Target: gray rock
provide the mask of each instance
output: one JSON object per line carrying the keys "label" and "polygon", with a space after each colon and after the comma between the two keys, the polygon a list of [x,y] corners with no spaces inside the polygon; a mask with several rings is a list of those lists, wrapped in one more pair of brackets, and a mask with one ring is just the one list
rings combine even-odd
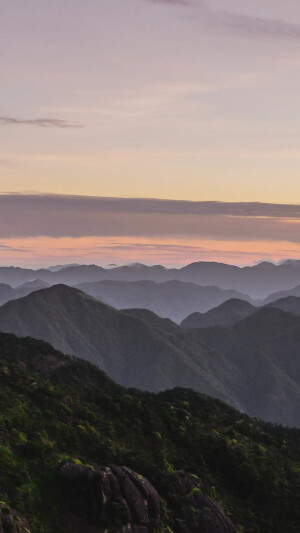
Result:
{"label": "gray rock", "polygon": [[181,514],[180,520],[177,520],[175,529],[176,533],[236,533],[236,528],[232,522],[217,503],[203,493],[201,484],[198,478],[185,472],[179,472],[176,484],[176,492],[185,500],[185,508]]}
{"label": "gray rock", "polygon": [[126,467],[115,467],[111,469],[107,467],[99,467],[95,469],[71,463],[65,463],[61,466],[58,474],[62,491],[62,515],[65,529],[71,533],[105,533],[110,522],[114,522],[114,527],[120,527],[119,533],[150,533],[154,526],[159,525],[161,516],[159,495],[148,480]]}
{"label": "gray rock", "polygon": [[4,505],[0,505],[0,533],[31,533],[30,527],[26,519],[20,514],[15,510],[8,507]]}
{"label": "gray rock", "polygon": [[114,468],[113,471],[118,479],[119,483],[125,499],[131,511],[133,520],[136,525],[141,525],[145,526],[149,525],[149,520],[147,508],[147,503],[140,491],[130,477],[129,477],[127,472],[122,468]]}
{"label": "gray rock", "polygon": [[[95,469],[88,467],[71,463],[65,463],[60,467],[59,474],[62,491],[62,516],[64,527],[68,533],[106,533],[112,530],[119,533],[151,533],[161,522],[161,509],[160,498],[157,492],[148,480],[127,467],[99,467]],[[198,477],[180,470],[170,480],[171,494],[175,495],[179,503],[172,527],[173,533],[236,533],[236,528],[218,504],[203,493],[203,488]]]}

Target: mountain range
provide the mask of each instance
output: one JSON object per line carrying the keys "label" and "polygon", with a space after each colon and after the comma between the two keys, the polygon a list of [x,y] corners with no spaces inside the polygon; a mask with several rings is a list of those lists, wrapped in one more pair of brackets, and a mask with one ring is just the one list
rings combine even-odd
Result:
{"label": "mountain range", "polygon": [[[188,315],[196,311],[205,312],[231,298],[248,299],[247,296],[232,290],[226,290],[211,286],[203,287],[195,284],[177,281],[176,280],[160,283],[156,283],[152,281],[109,281],[83,283],[74,286],[78,289],[118,309],[133,308],[143,308],[154,312],[163,318],[169,318],[173,321],[179,323]],[[14,299],[20,298],[40,289],[51,286],[46,282],[39,280],[26,282],[15,288],[5,284],[0,284],[0,305]]]}
{"label": "mountain range", "polygon": [[77,289],[62,285],[36,291],[23,298],[11,301],[0,307],[0,330],[20,336],[30,336],[47,341],[62,352],[80,357],[96,364],[120,384],[152,391],[159,391],[178,386],[191,388],[227,402],[231,405],[254,416],[288,425],[300,425],[300,388],[299,365],[300,341],[300,317],[282,310],[269,307],[258,310],[229,328],[218,326],[200,329],[185,329],[148,311],[140,310],[119,311],[85,294]]}
{"label": "mountain range", "polygon": [[[242,300],[250,303],[255,308],[287,296],[299,296],[300,292],[298,285],[294,289],[273,294],[262,300],[253,300],[248,296],[233,289],[221,289],[216,286],[202,286],[192,283],[174,280],[159,283],[151,281],[117,281],[105,280],[71,285],[117,309],[142,308],[150,310],[164,318],[169,318],[178,324],[194,312],[203,314],[229,300]],[[37,279],[27,281],[16,287],[0,282],[0,305],[27,295],[34,291],[51,286],[52,283]],[[244,308],[252,309],[245,304]],[[61,266],[59,270],[66,270]]]}
{"label": "mountain range", "polygon": [[62,283],[70,285],[77,285],[81,283],[87,283],[106,280],[117,281],[142,281],[146,280],[158,283],[174,280],[197,284],[203,286],[215,286],[227,290],[234,290],[247,295],[254,299],[264,299],[275,291],[290,290],[300,284],[300,261],[286,261],[278,265],[268,262],[264,262],[251,267],[239,267],[220,263],[208,262],[198,262],[179,268],[166,268],[160,265],[148,266],[140,264],[135,264],[128,266],[105,268],[95,265],[73,265],[64,267],[60,266],[48,269],[35,270],[12,267],[0,267],[0,282],[16,287],[24,282],[38,279],[50,284],[57,284]]}
{"label": "mountain range", "polygon": [[0,283],[0,306],[7,302],[11,300],[20,298],[29,294],[34,291],[39,290],[43,288],[49,287],[49,284],[40,280],[35,280],[31,281],[27,281],[15,288],[14,288],[7,284]]}
{"label": "mountain range", "polygon": [[[237,405],[239,401],[224,378],[230,383],[234,370],[224,357],[214,353],[197,341],[193,343],[193,335],[174,324],[174,331],[171,335],[165,331],[165,320],[156,316],[156,324],[145,319],[144,311],[138,311],[134,314],[118,311],[76,289],[63,285],[59,285],[35,292],[24,298],[11,301],[0,307],[0,331],[12,333],[22,337],[29,336],[47,341],[64,353],[80,357],[95,364],[110,375],[115,380],[125,386],[155,391],[171,388],[177,385],[194,388]],[[162,327],[157,326],[161,321]]]}
{"label": "mountain range", "polygon": [[[188,316],[181,322],[181,326],[187,328],[204,328],[216,326],[220,326],[229,327],[233,326],[241,320],[250,316],[255,313],[260,309],[246,301],[237,299],[230,299],[218,306],[204,313],[195,312]],[[300,316],[300,297],[288,296],[271,302],[261,307],[270,307],[279,309],[295,315]]]}
{"label": "mountain range", "polygon": [[152,281],[138,281],[134,282],[118,281],[106,281],[78,284],[76,287],[86,293],[118,309],[127,308],[141,308],[150,310],[161,317],[168,318],[179,324],[186,316],[194,311],[199,311],[204,312],[220,304],[229,299],[234,298],[247,299],[247,296],[232,290],[227,290],[221,289],[215,286],[200,286],[195,284],[174,280],[161,283],[156,283]]}
{"label": "mountain range", "polygon": [[269,295],[263,302],[265,304],[270,303],[273,301],[283,298],[290,297],[288,296],[300,297],[300,285],[298,285],[292,289],[288,290],[276,291],[276,292]]}

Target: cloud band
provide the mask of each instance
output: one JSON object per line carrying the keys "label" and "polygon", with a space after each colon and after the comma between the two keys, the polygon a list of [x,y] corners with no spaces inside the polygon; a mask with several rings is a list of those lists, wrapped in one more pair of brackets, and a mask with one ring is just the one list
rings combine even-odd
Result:
{"label": "cloud band", "polygon": [[300,205],[271,204],[261,203],[197,202],[152,199],[87,197],[81,196],[4,194],[0,196],[0,238],[14,238],[40,236],[56,237],[113,236],[145,236],[149,237],[184,236],[222,240],[273,240],[300,243]]}

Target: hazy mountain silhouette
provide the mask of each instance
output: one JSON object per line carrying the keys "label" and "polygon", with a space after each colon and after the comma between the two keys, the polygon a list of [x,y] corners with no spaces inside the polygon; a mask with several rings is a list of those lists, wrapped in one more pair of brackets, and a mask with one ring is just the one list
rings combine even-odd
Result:
{"label": "hazy mountain silhouette", "polygon": [[28,290],[28,289],[32,290],[32,293],[35,290],[40,290],[40,289],[49,287],[50,285],[46,282],[39,279],[35,279],[35,280],[25,282],[17,287],[15,290],[17,293],[17,291],[21,292],[23,290]]}
{"label": "hazy mountain silhouette", "polygon": [[[181,322],[181,326],[185,328],[205,328],[220,325],[218,326],[230,327],[235,325],[241,320],[250,316],[259,310],[260,308],[256,307],[245,301],[237,299],[231,299],[203,314],[201,313],[193,313],[187,317]],[[300,316],[300,298],[290,296],[292,297],[282,298],[276,301],[270,303],[262,307],[271,307],[279,309],[295,315]]]}
{"label": "hazy mountain silhouette", "polygon": [[70,264],[59,265],[55,265],[48,267],[47,266],[47,270],[52,271],[50,272],[54,272],[70,267],[78,267],[81,265],[77,263],[72,263]]}
{"label": "hazy mountain silhouette", "polygon": [[279,299],[284,298],[291,296],[296,297],[300,297],[300,284],[295,287],[289,290],[278,291],[269,295],[269,296],[262,301],[258,301],[259,305],[264,305],[270,303]]}
{"label": "hazy mountain silhouette", "polygon": [[135,308],[137,309],[127,309],[121,310],[125,313],[138,319],[142,321],[155,330],[157,329],[166,333],[172,333],[176,334],[180,331],[177,324],[171,320],[167,318],[162,318],[153,312],[145,309]]}
{"label": "hazy mountain silhouette", "polygon": [[243,319],[230,329],[219,326],[205,329],[189,330],[198,334],[199,340],[211,348],[225,355],[228,360],[240,370],[240,393],[239,398],[246,402],[248,412],[257,416],[258,412],[264,419],[280,420],[284,423],[300,425],[300,366],[299,362],[300,346],[300,317],[294,315],[272,307],[265,307],[247,318]]}
{"label": "hazy mountain silhouette", "polygon": [[300,297],[288,296],[290,297],[281,298],[275,301],[270,302],[266,307],[271,307],[279,309],[295,315],[300,316]]}
{"label": "hazy mountain silhouette", "polygon": [[247,296],[232,290],[223,290],[216,287],[201,287],[195,284],[182,282],[174,280],[162,283],[155,283],[151,281],[126,282],[124,281],[108,281],[80,284],[75,287],[86,293],[118,309],[127,308],[142,308],[150,310],[162,317],[169,318],[178,323],[189,314],[194,311],[200,311],[204,312],[231,298],[236,298],[247,299]]}
{"label": "hazy mountain silhouette", "polygon": [[161,283],[175,279],[183,282],[194,283],[201,286],[217,286],[222,289],[233,290],[249,295],[253,299],[262,299],[275,292],[283,290],[290,290],[300,284],[300,271],[299,262],[290,260],[278,265],[268,262],[264,262],[251,267],[241,267],[213,262],[197,262],[178,269],[168,269],[160,265],[148,266],[140,264],[109,268],[104,268],[94,265],[83,265],[62,267],[54,271],[47,269],[34,270],[11,267],[0,267],[0,282],[8,284],[14,287],[28,281],[39,279],[50,284],[64,283],[69,285],[106,280],[123,281],[141,281],[146,280]]}
{"label": "hazy mountain silhouette", "polygon": [[42,279],[44,274],[46,276],[50,273],[45,269],[35,270],[22,268],[18,267],[11,266],[9,267],[0,267],[0,283],[4,283],[9,285],[14,288],[29,281],[33,281],[37,279]]}
{"label": "hazy mountain silhouette", "polygon": [[25,282],[21,285],[13,289],[10,285],[2,284],[0,282],[0,306],[11,300],[17,299],[26,296],[32,292],[51,286],[44,281],[38,280],[30,281]]}
{"label": "hazy mountain silhouette", "polygon": [[119,311],[98,301],[74,288],[60,285],[31,293],[28,297],[9,302],[0,308],[0,330],[22,336],[29,335],[49,342],[63,352],[79,356],[98,365],[119,383],[152,391],[162,390],[176,386],[189,387],[221,399],[241,410],[265,419],[291,425],[300,424],[299,402],[300,398],[299,382],[300,318],[277,309],[267,308],[258,311],[232,328],[217,327],[193,330],[186,330],[145,310]]}
{"label": "hazy mountain silhouette", "polygon": [[217,325],[226,327],[230,327],[234,325],[239,321],[249,316],[257,311],[257,308],[252,305],[248,302],[238,299],[230,299],[219,306],[214,308],[203,314],[198,312],[192,313],[181,322],[181,326],[185,328],[203,328],[217,326]]}
{"label": "hazy mountain silhouette", "polygon": [[4,304],[5,303],[14,298],[14,290],[10,285],[2,283],[0,283],[0,305]]}
{"label": "hazy mountain silhouette", "polygon": [[267,262],[261,263],[252,267],[239,267],[217,263],[211,263],[199,262],[183,267],[180,271],[178,279],[185,281],[187,280],[202,285],[213,284],[224,289],[234,289],[250,296],[254,299],[265,297],[271,293],[283,289],[290,289],[300,282],[300,270],[297,262],[284,263],[277,265]]}

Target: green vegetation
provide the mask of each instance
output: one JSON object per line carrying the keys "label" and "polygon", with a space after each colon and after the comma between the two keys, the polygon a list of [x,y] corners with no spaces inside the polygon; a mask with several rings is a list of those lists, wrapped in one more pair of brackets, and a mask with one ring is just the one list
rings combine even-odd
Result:
{"label": "green vegetation", "polygon": [[63,533],[59,519],[59,493],[56,473],[59,465],[66,459],[89,465],[125,465],[148,478],[164,500],[164,523],[172,529],[172,519],[177,509],[185,503],[178,500],[175,488],[176,471],[184,470],[198,476],[203,484],[203,491],[220,504],[236,524],[239,532],[250,533],[295,533],[299,531],[299,485],[300,431],[259,422],[234,410],[221,402],[186,389],[176,389],[156,395],[118,386],[103,373],[89,363],[65,356],[55,351],[50,345],[31,339],[18,339],[11,335],[0,334],[0,500],[17,509],[25,515],[36,533]]}

